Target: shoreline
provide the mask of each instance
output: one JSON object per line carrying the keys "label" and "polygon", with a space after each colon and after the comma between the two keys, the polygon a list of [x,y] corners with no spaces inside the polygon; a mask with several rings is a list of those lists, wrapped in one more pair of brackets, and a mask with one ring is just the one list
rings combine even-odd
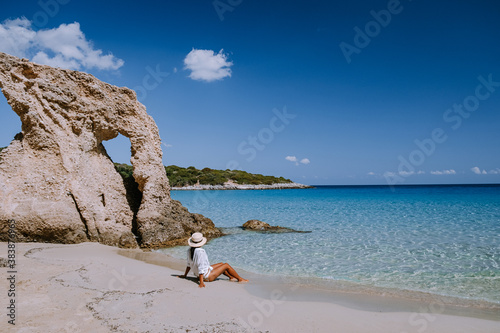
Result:
{"label": "shoreline", "polygon": [[[275,286],[289,290],[289,299],[301,302],[316,301],[337,304],[365,311],[394,312],[414,312],[425,308],[430,312],[437,311],[444,314],[500,321],[500,304],[484,300],[462,298],[419,291],[401,290],[390,288],[366,286],[343,281],[331,280],[315,277],[294,277],[288,276],[284,277],[246,271],[238,268],[244,274],[250,276],[254,283],[248,285],[248,290],[251,294],[259,296],[269,294]],[[183,271],[185,267],[184,261],[167,254],[162,253],[157,250],[137,254],[127,253],[128,249],[117,253],[126,256],[138,260]]]}
{"label": "shoreline", "polygon": [[223,185],[194,185],[179,187],[171,187],[171,190],[178,190],[183,191],[190,190],[264,190],[287,189],[301,189],[314,188],[314,186],[306,185],[298,183],[277,183],[269,185],[262,184],[260,185],[242,184],[230,183],[228,182]]}
{"label": "shoreline", "polygon": [[[451,315],[431,304],[406,302],[389,297],[373,297],[369,295],[345,295],[288,281],[268,279],[264,276],[241,272],[251,281],[247,285],[230,282],[224,277],[208,284],[206,288],[199,289],[193,278],[179,279],[185,267],[185,262],[160,253],[116,248],[96,243],[71,244],[20,243],[16,245],[17,257],[16,304],[18,311],[15,328],[32,332],[111,332],[175,332],[180,331],[207,332],[331,332],[331,327],[340,332],[420,332],[425,328],[432,332],[499,332],[500,321],[481,319],[476,316]],[[7,255],[7,243],[0,243],[0,258]],[[0,281],[0,288],[6,292],[8,285],[7,278]],[[6,317],[0,323],[0,330],[8,326]],[[1,274],[6,274],[8,268],[0,268]],[[2,306],[7,306],[3,297]]]}

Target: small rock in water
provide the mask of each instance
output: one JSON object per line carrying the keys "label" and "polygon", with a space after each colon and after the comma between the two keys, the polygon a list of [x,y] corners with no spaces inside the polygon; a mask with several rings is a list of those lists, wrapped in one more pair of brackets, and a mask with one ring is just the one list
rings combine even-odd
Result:
{"label": "small rock in water", "polygon": [[277,226],[272,226],[265,222],[258,220],[253,219],[255,220],[250,220],[243,224],[242,228],[245,230],[249,230],[266,232],[271,233],[286,233],[290,232],[303,233],[309,233],[312,231],[300,231],[285,227]]}

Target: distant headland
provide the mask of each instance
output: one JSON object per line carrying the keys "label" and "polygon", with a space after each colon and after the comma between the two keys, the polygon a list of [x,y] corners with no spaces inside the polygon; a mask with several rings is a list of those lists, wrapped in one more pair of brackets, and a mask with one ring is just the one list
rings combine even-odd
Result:
{"label": "distant headland", "polygon": [[[164,167],[172,190],[254,190],[277,189],[293,189],[312,188],[312,186],[296,183],[283,177],[267,176],[260,174],[252,174],[245,171],[237,170],[218,170],[208,168],[198,169],[192,166],[185,168],[174,165]],[[133,167],[126,164],[115,163],[115,168],[125,180],[132,177]]]}

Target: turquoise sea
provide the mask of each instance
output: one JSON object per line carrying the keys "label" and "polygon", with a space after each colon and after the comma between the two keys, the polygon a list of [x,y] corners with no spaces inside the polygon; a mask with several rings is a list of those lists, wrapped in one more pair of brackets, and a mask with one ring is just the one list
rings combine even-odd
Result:
{"label": "turquoise sea", "polygon": [[[500,306],[500,185],[453,185],[445,186],[322,186],[310,189],[228,191],[172,191],[172,197],[182,202],[190,211],[200,213],[210,218],[229,235],[209,242],[205,247],[212,263],[223,261],[245,270],[261,274],[317,279],[374,290],[381,289],[404,293],[421,292]],[[268,223],[313,232],[307,233],[266,234],[244,231],[237,227],[251,219],[259,219]],[[185,246],[162,250],[175,257],[185,259]]]}

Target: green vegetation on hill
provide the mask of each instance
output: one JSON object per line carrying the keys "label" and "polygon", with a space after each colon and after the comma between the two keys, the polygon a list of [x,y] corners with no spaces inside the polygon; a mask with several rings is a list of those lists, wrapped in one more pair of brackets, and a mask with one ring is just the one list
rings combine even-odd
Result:
{"label": "green vegetation on hill", "polygon": [[291,183],[292,181],[282,177],[266,176],[259,174],[251,174],[247,172],[239,170],[218,170],[207,168],[200,170],[192,166],[184,168],[172,165],[165,168],[171,186],[179,187],[184,186],[193,185],[198,182],[202,185],[221,185],[230,180],[231,180],[238,184],[263,185],[270,185],[274,183]]}
{"label": "green vegetation on hill", "polygon": [[[197,184],[198,182],[203,185],[221,185],[230,180],[231,180],[238,184],[263,185],[270,185],[276,183],[292,183],[291,180],[280,177],[266,176],[259,174],[251,174],[247,172],[238,170],[217,170],[206,168],[199,170],[192,166],[184,168],[173,165],[165,167],[165,170],[171,186],[176,187],[187,186]],[[116,170],[121,174],[124,179],[133,179],[133,167],[126,164],[119,164],[115,163]]]}
{"label": "green vegetation on hill", "polygon": [[126,164],[114,163],[115,168],[118,173],[123,177],[121,178],[127,179],[132,178],[133,180],[133,167],[129,165]]}

